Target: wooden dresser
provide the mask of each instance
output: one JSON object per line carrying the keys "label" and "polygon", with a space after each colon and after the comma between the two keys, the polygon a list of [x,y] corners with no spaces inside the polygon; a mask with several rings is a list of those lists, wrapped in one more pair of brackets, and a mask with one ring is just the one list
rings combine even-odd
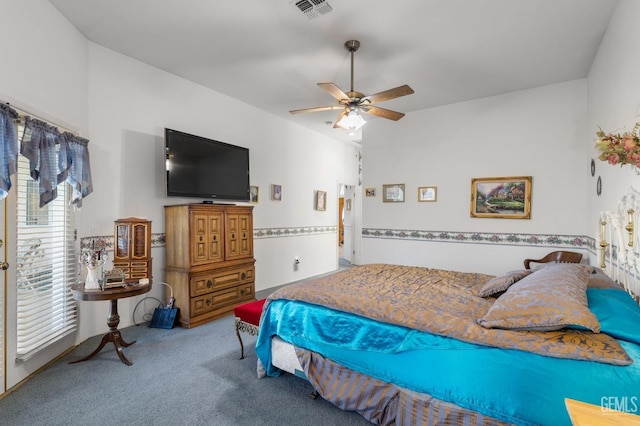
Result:
{"label": "wooden dresser", "polygon": [[255,273],[253,251],[253,239],[252,206],[219,205],[213,204],[185,204],[165,206],[166,262],[166,282],[172,286],[175,299],[175,307],[179,308],[178,323],[184,327],[191,328],[226,315],[232,312],[235,306],[255,299]]}

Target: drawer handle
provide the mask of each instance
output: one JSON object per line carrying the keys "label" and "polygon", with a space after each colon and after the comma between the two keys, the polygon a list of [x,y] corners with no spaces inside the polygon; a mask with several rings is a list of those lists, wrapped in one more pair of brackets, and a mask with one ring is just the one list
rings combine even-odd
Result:
{"label": "drawer handle", "polygon": [[240,295],[243,296],[244,296],[244,289],[241,289],[240,291]]}
{"label": "drawer handle", "polygon": [[216,241],[217,240],[217,236],[214,235],[212,238],[213,241]]}
{"label": "drawer handle", "polygon": [[208,280],[207,283],[207,287],[210,288],[214,285],[213,284],[211,280]]}
{"label": "drawer handle", "polygon": [[231,234],[231,239],[235,239],[236,238],[234,233]]}
{"label": "drawer handle", "polygon": [[246,279],[246,273],[243,272],[241,275],[241,279],[244,279],[242,280]]}
{"label": "drawer handle", "polygon": [[203,237],[201,235],[199,238],[199,241],[203,241]]}
{"label": "drawer handle", "polygon": [[211,301],[210,299],[206,299],[205,305],[206,304],[207,306],[211,305]]}

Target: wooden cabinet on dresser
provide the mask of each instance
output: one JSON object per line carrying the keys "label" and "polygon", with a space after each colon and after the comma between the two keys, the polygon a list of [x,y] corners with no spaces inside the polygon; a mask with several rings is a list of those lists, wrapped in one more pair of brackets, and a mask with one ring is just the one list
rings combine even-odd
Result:
{"label": "wooden cabinet on dresser", "polygon": [[236,305],[255,299],[255,275],[253,251],[253,239],[252,206],[219,205],[213,204],[185,204],[165,206],[166,280],[172,286],[175,299],[175,307],[179,308],[179,317],[178,321],[181,326],[191,328],[231,313]]}

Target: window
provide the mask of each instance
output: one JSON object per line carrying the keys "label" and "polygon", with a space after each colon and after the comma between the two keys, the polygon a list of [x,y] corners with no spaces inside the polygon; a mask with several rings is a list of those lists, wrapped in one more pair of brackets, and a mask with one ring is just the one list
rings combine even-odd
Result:
{"label": "window", "polygon": [[26,224],[35,226],[40,225],[47,225],[49,212],[48,211],[48,204],[39,209],[39,189],[38,182],[31,179],[26,179]]}
{"label": "window", "polygon": [[[63,182],[57,186],[58,197],[42,208],[39,207],[39,184],[30,177],[29,162],[25,157],[19,156],[16,176],[17,208],[17,358],[25,360],[40,350],[76,330],[77,315],[75,302],[69,287],[77,281],[77,262],[75,250],[75,231],[74,210],[70,202],[72,190],[67,183]],[[22,136],[22,125],[19,125],[19,135]]]}

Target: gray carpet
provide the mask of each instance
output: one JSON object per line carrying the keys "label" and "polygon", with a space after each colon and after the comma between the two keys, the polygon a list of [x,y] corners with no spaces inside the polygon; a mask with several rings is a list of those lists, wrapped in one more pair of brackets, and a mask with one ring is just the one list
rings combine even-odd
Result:
{"label": "gray carpet", "polygon": [[239,360],[240,347],[235,334],[232,315],[193,329],[174,328],[170,330],[135,326],[122,329],[123,340],[137,342],[124,350],[127,358],[133,362],[132,367],[121,363],[110,342],[94,359],[76,364],[67,364],[92,352],[100,341],[101,335],[88,339],[72,352],[31,379],[0,401],[0,424],[21,425],[206,425],[227,426],[250,425],[352,425],[369,423],[356,413],[342,411],[320,397],[314,400],[309,397],[313,389],[305,380],[286,374],[280,377],[258,379],[256,372],[255,338],[244,333],[245,359]]}

